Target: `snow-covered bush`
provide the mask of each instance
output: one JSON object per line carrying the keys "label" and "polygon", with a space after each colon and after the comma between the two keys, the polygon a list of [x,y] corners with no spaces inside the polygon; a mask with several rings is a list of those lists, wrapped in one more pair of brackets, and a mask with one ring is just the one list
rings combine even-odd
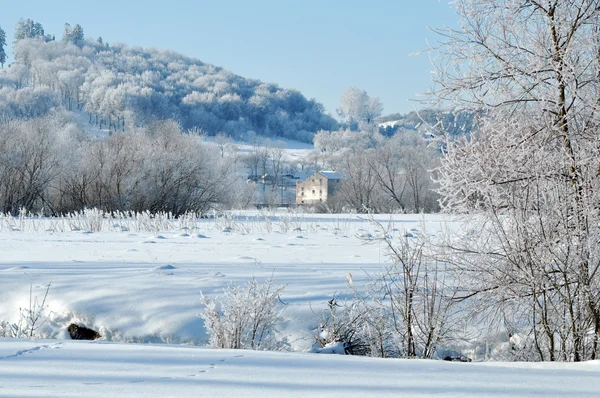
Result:
{"label": "snow-covered bush", "polygon": [[351,275],[349,275],[349,285],[353,294],[352,298],[342,303],[334,297],[319,320],[319,327],[313,352],[338,352],[340,342],[347,354],[381,357],[433,358],[439,345],[449,341],[458,321],[455,316],[453,296],[454,292],[451,288],[451,276],[445,265],[432,260],[425,252],[425,239],[413,235],[410,239],[406,233],[397,240],[393,239],[390,228],[378,223],[371,216],[370,220],[379,232],[378,237],[369,233],[359,236],[366,244],[383,243],[386,247],[386,253],[392,262],[379,271],[368,276],[368,283],[363,287],[358,287],[353,284]]}
{"label": "snow-covered bush", "polygon": [[216,348],[267,350],[281,350],[287,346],[287,339],[277,336],[277,324],[281,319],[281,313],[285,309],[285,305],[280,298],[285,286],[275,286],[272,277],[262,284],[254,278],[243,286],[233,285],[226,289],[223,296],[220,300],[212,299],[202,295],[202,302],[206,306],[200,317],[204,320],[206,330],[210,337],[209,345]]}
{"label": "snow-covered bush", "polygon": [[328,302],[328,306],[319,317],[319,323],[317,333],[315,337],[316,342],[311,351],[315,353],[327,353],[357,355],[369,355],[370,351],[368,343],[366,342],[362,332],[364,322],[363,315],[358,307],[359,302],[347,303],[340,303],[335,296]]}
{"label": "snow-covered bush", "polygon": [[48,320],[51,314],[48,308],[47,300],[49,291],[52,283],[49,283],[40,287],[45,288],[43,296],[40,300],[37,295],[34,295],[33,288],[33,284],[30,285],[29,294],[29,301],[28,306],[19,308],[19,322],[13,323],[6,321],[0,321],[0,336],[4,337],[19,338],[29,338],[38,337],[38,331]]}

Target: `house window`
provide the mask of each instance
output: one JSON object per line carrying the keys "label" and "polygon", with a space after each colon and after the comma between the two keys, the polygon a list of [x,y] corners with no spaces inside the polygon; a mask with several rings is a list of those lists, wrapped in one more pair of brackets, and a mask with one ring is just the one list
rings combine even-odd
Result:
{"label": "house window", "polygon": [[302,191],[301,196],[304,196],[304,192],[303,193]]}
{"label": "house window", "polygon": [[301,190],[304,191],[304,187],[302,185]]}
{"label": "house window", "polygon": [[312,179],[313,184],[315,181],[315,179]]}
{"label": "house window", "polygon": [[312,194],[315,194],[315,190],[312,190]]}

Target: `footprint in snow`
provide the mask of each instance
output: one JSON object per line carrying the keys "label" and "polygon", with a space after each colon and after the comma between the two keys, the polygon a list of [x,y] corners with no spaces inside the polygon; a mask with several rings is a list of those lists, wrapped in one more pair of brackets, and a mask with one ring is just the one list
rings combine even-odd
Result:
{"label": "footprint in snow", "polygon": [[[205,373],[211,370],[215,369],[216,366],[215,363],[210,363],[208,368],[199,371],[197,372],[199,373],[187,375],[190,377],[194,377],[200,375],[201,373]],[[231,359],[236,358],[241,358],[245,356],[241,353],[240,355],[236,355],[229,358],[224,358],[219,360],[219,363],[224,363]]]}

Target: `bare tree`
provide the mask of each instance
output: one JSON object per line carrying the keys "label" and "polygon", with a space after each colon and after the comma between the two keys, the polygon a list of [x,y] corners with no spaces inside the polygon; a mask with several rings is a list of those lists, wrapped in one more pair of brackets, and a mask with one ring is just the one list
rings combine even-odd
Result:
{"label": "bare tree", "polygon": [[474,215],[479,222],[477,232],[461,243],[455,243],[456,266],[462,269],[466,278],[463,298],[480,298],[502,315],[506,329],[519,335],[541,360],[581,360],[597,358],[600,332],[598,239],[600,183],[598,179],[600,142],[597,133],[600,120],[598,94],[600,87],[600,0],[459,0],[454,3],[460,17],[462,30],[438,30],[441,40],[434,48],[438,52],[433,99],[471,105],[481,109],[485,116],[472,140],[445,141],[446,156],[439,170],[444,210]]}
{"label": "bare tree", "polygon": [[215,137],[214,141],[217,146],[219,149],[220,154],[221,158],[224,158],[226,153],[228,152],[233,145],[233,140],[223,132],[219,132]]}
{"label": "bare tree", "polygon": [[0,146],[2,150],[0,157],[0,172],[2,176],[0,183],[0,205],[3,212],[11,212],[15,215],[22,208],[39,211],[45,207],[50,207],[49,212],[53,211],[52,206],[48,199],[48,194],[51,184],[60,174],[62,170],[62,158],[58,151],[58,142],[55,132],[58,127],[52,118],[42,118],[29,121],[17,121],[0,124]]}
{"label": "bare tree", "polygon": [[371,150],[360,150],[353,152],[346,150],[337,163],[337,169],[345,172],[348,177],[341,181],[335,193],[335,197],[342,201],[348,208],[363,213],[370,211],[377,212],[382,208],[382,202],[381,191],[378,189],[376,176],[368,161],[369,157],[374,155]]}
{"label": "bare tree", "polygon": [[284,141],[275,141],[269,149],[269,153],[271,162],[271,167],[273,178],[273,185],[275,185],[280,181],[282,170],[284,165],[285,149],[286,147]]}

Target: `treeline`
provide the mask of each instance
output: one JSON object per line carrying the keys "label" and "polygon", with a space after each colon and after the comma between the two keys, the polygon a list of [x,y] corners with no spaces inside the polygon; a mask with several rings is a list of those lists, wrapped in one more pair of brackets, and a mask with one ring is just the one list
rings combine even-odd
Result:
{"label": "treeline", "polygon": [[[306,176],[323,169],[338,170],[348,176],[340,185],[335,195],[315,210],[323,212],[436,212],[439,206],[431,171],[438,165],[441,151],[418,132],[410,130],[401,130],[392,137],[382,136],[374,126],[355,131],[348,129],[317,132],[314,141],[315,149],[302,158],[291,159],[286,155],[284,143],[253,135],[250,151],[241,152],[231,138],[222,133],[209,140],[196,129],[187,130],[173,120],[154,122],[145,127],[114,133],[102,138],[95,138],[81,129],[78,118],[71,112],[65,110],[37,118],[0,120],[0,212],[16,214],[23,209],[47,215],[58,215],[89,208],[96,208],[106,211],[170,212],[176,216],[188,212],[205,212],[211,209],[242,208],[272,200],[274,204],[281,203],[282,185],[289,174]],[[265,198],[256,197],[260,190]]]}
{"label": "treeline", "polygon": [[14,47],[14,61],[9,68],[0,71],[0,118],[32,118],[44,116],[53,109],[60,108],[88,113],[89,121],[101,129],[122,131],[150,124],[154,121],[169,119],[177,121],[184,129],[198,128],[211,135],[221,132],[242,140],[250,132],[269,137],[284,137],[310,143],[315,132],[321,129],[335,129],[338,123],[325,113],[322,105],[313,99],[307,99],[298,91],[285,89],[253,79],[245,79],[226,70],[174,52],[115,44],[104,43],[101,38],[95,40],[83,39],[83,27],[66,25],[62,40],[46,35],[41,24],[28,20],[22,20],[17,24]]}
{"label": "treeline", "polygon": [[380,133],[386,136],[391,136],[402,130],[410,130],[417,131],[424,135],[439,134],[446,134],[451,137],[470,136],[471,132],[476,131],[476,123],[483,112],[469,108],[447,110],[431,109],[427,108],[405,114],[396,113],[377,118],[376,122],[380,125]]}
{"label": "treeline", "polygon": [[246,207],[252,196],[245,183],[235,172],[235,157],[221,158],[212,144],[205,142],[201,136],[186,134],[176,122],[170,121],[157,122],[144,129],[126,134],[116,133],[102,140],[89,139],[66,112],[58,115],[26,120],[13,120],[0,122],[0,212],[16,214],[22,209],[48,215],[63,214],[88,208],[96,208],[108,211],[132,211],[171,212],[176,216],[189,211],[202,212],[219,205]]}
{"label": "treeline", "polygon": [[315,150],[309,157],[310,162],[318,169],[333,169],[344,173],[348,178],[342,180],[332,199],[317,208],[321,211],[334,212],[345,211],[387,213],[399,212],[408,213],[423,212],[430,213],[439,211],[439,196],[435,191],[436,185],[433,180],[433,171],[439,164],[441,152],[435,142],[426,140],[419,131],[400,129],[392,137],[386,137],[376,131],[354,131],[346,129],[334,131],[319,131],[314,138]]}

